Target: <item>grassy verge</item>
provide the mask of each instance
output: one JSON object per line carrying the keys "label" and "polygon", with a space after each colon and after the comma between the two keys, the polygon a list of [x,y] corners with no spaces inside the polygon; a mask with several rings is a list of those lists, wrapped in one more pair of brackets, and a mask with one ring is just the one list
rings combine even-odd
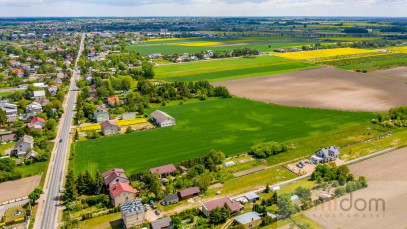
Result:
{"label": "grassy verge", "polygon": [[107,228],[117,229],[122,228],[120,224],[121,224],[121,212],[116,212],[118,213],[114,213],[97,217],[83,221],[79,221],[79,229],[97,228],[102,229],[109,229]]}

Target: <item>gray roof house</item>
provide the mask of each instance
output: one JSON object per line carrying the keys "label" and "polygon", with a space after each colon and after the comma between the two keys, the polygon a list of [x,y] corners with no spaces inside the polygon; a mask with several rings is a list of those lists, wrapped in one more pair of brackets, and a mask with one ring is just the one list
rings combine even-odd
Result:
{"label": "gray roof house", "polygon": [[19,158],[23,158],[26,157],[27,153],[28,153],[29,149],[32,149],[34,145],[34,140],[32,136],[27,135],[23,135],[16,143],[14,146],[13,151],[15,155]]}
{"label": "gray roof house", "polygon": [[171,194],[173,195],[169,195],[164,197],[164,201],[166,205],[170,205],[178,202],[179,200],[179,198],[177,194]]}
{"label": "gray roof house", "polygon": [[340,153],[336,146],[331,146],[322,149],[316,152],[314,156],[313,154],[311,157],[311,162],[315,164],[322,163],[326,163],[331,161],[335,161],[338,157]]}
{"label": "gray roof house", "polygon": [[97,123],[101,123],[105,121],[108,121],[110,119],[109,112],[104,109],[97,109],[94,114],[94,116],[96,120]]}
{"label": "gray roof house", "polygon": [[244,226],[246,227],[244,228],[254,228],[260,225],[262,220],[259,214],[260,213],[254,212],[252,211],[238,216],[234,218],[235,221],[240,224]]}
{"label": "gray roof house", "polygon": [[151,229],[172,229],[174,228],[173,225],[171,218],[172,217],[168,217],[160,219],[159,219],[155,221],[151,222]]}
{"label": "gray roof house", "polygon": [[33,97],[37,100],[39,100],[46,97],[45,92],[46,91],[42,90],[40,91],[34,91],[33,93]]}
{"label": "gray roof house", "polygon": [[136,200],[132,200],[134,201],[127,202],[120,204],[121,212],[122,217],[125,228],[130,228],[139,225],[143,224],[145,221],[145,210],[143,205],[140,201]]}
{"label": "gray roof house", "polygon": [[151,122],[152,121],[159,127],[161,127],[174,126],[176,123],[175,119],[169,115],[164,112],[160,111],[161,110],[156,110],[150,114],[151,118]]}

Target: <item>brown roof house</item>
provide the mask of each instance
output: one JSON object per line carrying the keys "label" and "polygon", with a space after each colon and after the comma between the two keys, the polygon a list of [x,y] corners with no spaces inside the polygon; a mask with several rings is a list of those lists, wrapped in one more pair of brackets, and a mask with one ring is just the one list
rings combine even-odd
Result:
{"label": "brown roof house", "polygon": [[114,121],[109,120],[101,123],[101,131],[105,136],[109,135],[118,134],[120,133],[121,129]]}
{"label": "brown roof house", "polygon": [[150,114],[151,120],[153,122],[159,127],[163,127],[174,126],[176,123],[175,119],[169,115],[164,112],[160,111],[161,110],[156,110]]}
{"label": "brown roof house", "polygon": [[150,171],[151,174],[157,174],[159,178],[165,178],[169,175],[175,176],[176,167],[172,164],[168,164],[168,165],[161,166],[159,167],[151,168]]}
{"label": "brown roof house", "polygon": [[182,200],[184,200],[189,199],[194,197],[199,196],[200,192],[200,188],[198,187],[192,187],[182,190],[178,191],[178,197]]}
{"label": "brown roof house", "polygon": [[209,217],[210,212],[214,209],[218,207],[221,208],[226,204],[228,205],[232,212],[233,213],[243,210],[244,210],[244,208],[241,204],[237,202],[233,202],[229,197],[224,197],[219,199],[218,199],[204,203],[202,205],[202,210],[203,214],[207,217]]}
{"label": "brown roof house", "polygon": [[112,206],[116,207],[123,203],[128,202],[135,200],[135,195],[137,191],[132,188],[129,184],[120,182],[117,182],[109,188],[109,193],[111,200]]}
{"label": "brown roof house", "polygon": [[32,136],[27,135],[23,135],[16,143],[14,146],[13,151],[15,155],[19,158],[25,158],[27,154],[34,146],[34,140]]}
{"label": "brown roof house", "polygon": [[108,189],[112,186],[118,182],[126,183],[128,184],[130,183],[129,180],[125,174],[123,169],[112,169],[102,173],[102,175],[104,178],[104,182],[106,186]]}

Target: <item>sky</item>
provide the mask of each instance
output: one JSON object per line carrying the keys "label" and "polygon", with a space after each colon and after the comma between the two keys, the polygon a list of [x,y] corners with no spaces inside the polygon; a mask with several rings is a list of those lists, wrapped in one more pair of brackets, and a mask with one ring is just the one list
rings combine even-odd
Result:
{"label": "sky", "polygon": [[43,16],[52,17],[76,17],[115,16],[119,17],[138,16],[350,16],[395,17],[407,17],[407,0],[0,0],[0,17],[39,17]]}

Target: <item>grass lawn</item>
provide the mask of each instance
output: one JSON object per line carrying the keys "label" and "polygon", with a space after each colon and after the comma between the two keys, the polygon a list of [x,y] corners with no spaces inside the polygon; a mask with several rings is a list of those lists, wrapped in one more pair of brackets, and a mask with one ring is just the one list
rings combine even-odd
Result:
{"label": "grass lawn", "polygon": [[115,229],[122,228],[120,224],[121,222],[121,212],[116,212],[118,213],[114,213],[97,217],[82,221],[79,222],[79,229],[97,228],[98,229],[108,229],[112,228]]}
{"label": "grass lawn", "polygon": [[237,79],[260,76],[289,72],[293,72],[302,69],[317,67],[318,65],[290,60],[272,56],[257,56],[254,58],[231,58],[206,61],[201,61],[185,63],[164,65],[158,66],[155,68],[156,74],[156,78],[163,79],[169,81],[190,81],[207,80],[211,82],[222,81]]}
{"label": "grass lawn", "polygon": [[[301,138],[320,135],[326,132],[357,125],[369,122],[375,114],[367,113],[290,107],[274,105],[238,98],[214,100],[200,103],[194,103],[175,106],[162,107],[159,109],[172,115],[177,121],[177,125],[173,127],[159,128],[146,131],[108,137],[75,143],[73,149],[74,156],[73,167],[76,172],[88,170],[94,171],[98,170],[103,171],[116,167],[123,168],[130,174],[139,171],[143,171],[152,167],[173,163],[190,158],[201,156],[213,149],[223,151],[227,156],[245,152],[253,145],[270,141],[285,142]],[[145,112],[153,112],[152,108]]]}
{"label": "grass lawn", "polygon": [[216,191],[221,191],[221,195],[232,195],[239,194],[251,191],[260,188],[265,187],[267,183],[270,185],[295,178],[295,175],[282,168],[278,167],[245,176],[230,180],[224,182],[222,188],[211,189],[207,191],[209,195],[215,195]]}
{"label": "grass lawn", "polygon": [[[21,206],[15,206],[17,207],[13,207],[6,210],[4,214],[5,217],[5,221],[8,222],[18,219],[24,219],[25,215],[25,211],[23,207]],[[14,216],[14,213],[19,210],[23,211],[22,212],[21,214]]]}
{"label": "grass lawn", "polygon": [[15,142],[10,142],[12,143],[2,144],[0,146],[0,156],[3,155],[4,155],[4,151],[8,149],[11,149],[15,144]]}
{"label": "grass lawn", "polygon": [[39,162],[28,165],[17,166],[15,169],[17,172],[21,172],[22,176],[23,177],[27,177],[36,175],[41,174],[41,173],[46,174],[48,163],[50,161],[47,161],[43,162]]}

